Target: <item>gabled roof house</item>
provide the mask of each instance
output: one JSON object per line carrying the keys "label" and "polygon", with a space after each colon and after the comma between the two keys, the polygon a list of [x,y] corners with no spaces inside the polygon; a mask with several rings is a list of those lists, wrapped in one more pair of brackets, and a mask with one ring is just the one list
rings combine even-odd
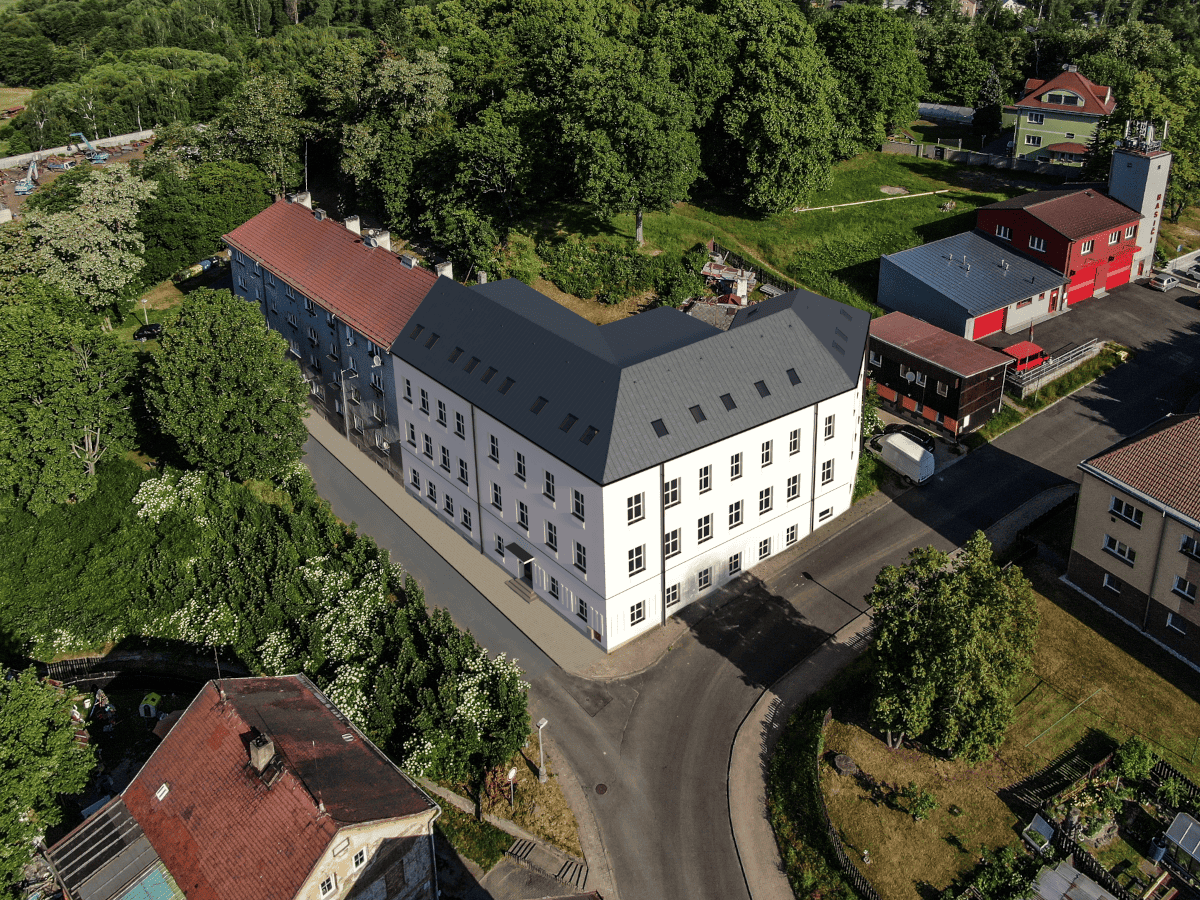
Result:
{"label": "gabled roof house", "polygon": [[1078,72],[1076,66],[1067,66],[1059,75],[1047,80],[1030,78],[1026,81],[1022,97],[1004,110],[1004,126],[1013,128],[1013,156],[1075,165],[1082,164],[1088,149],[1088,145],[1099,122],[1114,111],[1116,100],[1110,87],[1097,84]]}

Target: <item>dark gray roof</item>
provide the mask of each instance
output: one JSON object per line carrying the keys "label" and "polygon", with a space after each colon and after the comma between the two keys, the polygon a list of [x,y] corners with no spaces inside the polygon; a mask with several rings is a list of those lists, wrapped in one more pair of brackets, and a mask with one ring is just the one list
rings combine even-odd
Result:
{"label": "dark gray roof", "polygon": [[121,798],[109,804],[49,850],[49,855],[71,896],[87,900],[107,900],[119,894],[136,878],[160,859]]}
{"label": "dark gray roof", "polygon": [[[666,307],[605,326],[595,326],[518,281],[510,280],[469,288],[442,278],[425,298],[391,351],[595,482],[609,483],[851,389],[857,382],[867,338],[869,314],[799,289],[741,311],[726,333]],[[730,393],[737,407],[727,411],[720,397]],[[706,420],[697,423],[690,409],[700,405]],[[761,397],[757,382],[762,382],[768,394]],[[794,370],[798,383],[793,384],[787,370]],[[479,359],[469,374],[466,370],[472,359]],[[545,407],[534,413],[540,397]],[[409,337],[420,327],[419,340]],[[428,348],[433,333],[440,338]]]}
{"label": "dark gray roof", "polygon": [[1052,268],[1027,258],[1014,250],[1012,244],[974,230],[885,256],[891,263],[915,277],[967,311],[969,316],[978,316],[1064,284],[1069,279]]}

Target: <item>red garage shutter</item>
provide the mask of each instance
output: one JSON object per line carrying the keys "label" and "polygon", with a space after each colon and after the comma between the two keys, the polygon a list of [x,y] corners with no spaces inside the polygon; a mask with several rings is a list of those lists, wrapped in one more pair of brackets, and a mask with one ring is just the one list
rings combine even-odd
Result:
{"label": "red garage shutter", "polygon": [[1131,276],[1132,254],[1127,258],[1118,257],[1114,262],[1108,274],[1105,286],[1105,290],[1110,290],[1118,286],[1128,283]]}
{"label": "red garage shutter", "polygon": [[1087,278],[1080,277],[1080,280],[1070,286],[1068,292],[1068,306],[1089,298],[1093,295],[1094,289],[1092,278],[1094,270],[1085,273]]}
{"label": "red garage shutter", "polygon": [[1007,308],[1002,308],[975,318],[973,326],[973,339],[976,340],[1004,329]]}

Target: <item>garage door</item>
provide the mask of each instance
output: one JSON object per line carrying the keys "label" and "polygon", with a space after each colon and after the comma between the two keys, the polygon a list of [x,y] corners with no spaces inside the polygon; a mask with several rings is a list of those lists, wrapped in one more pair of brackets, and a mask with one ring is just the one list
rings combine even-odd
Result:
{"label": "garage door", "polygon": [[1119,259],[1113,263],[1113,268],[1109,271],[1105,287],[1106,290],[1110,290],[1118,286],[1125,284],[1130,280],[1132,259],[1121,260]]}
{"label": "garage door", "polygon": [[1072,305],[1080,301],[1087,299],[1093,295],[1094,289],[1092,278],[1092,272],[1087,272],[1083,277],[1087,280],[1083,280],[1071,286],[1068,291],[1068,305]]}
{"label": "garage door", "polygon": [[1002,330],[1004,326],[1007,308],[1002,308],[990,313],[974,318],[973,339],[976,340]]}

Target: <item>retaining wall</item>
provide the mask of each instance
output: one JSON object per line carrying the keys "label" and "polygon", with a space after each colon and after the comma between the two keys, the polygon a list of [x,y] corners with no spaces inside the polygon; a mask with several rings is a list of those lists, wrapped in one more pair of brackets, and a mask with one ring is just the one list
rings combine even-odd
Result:
{"label": "retaining wall", "polygon": [[[0,168],[26,167],[31,161],[36,159],[40,164],[47,157],[69,155],[79,149],[80,145],[62,146],[0,159]],[[152,129],[129,134],[122,135],[90,141],[95,147],[102,148],[118,146],[134,141],[153,139],[155,133]]]}

